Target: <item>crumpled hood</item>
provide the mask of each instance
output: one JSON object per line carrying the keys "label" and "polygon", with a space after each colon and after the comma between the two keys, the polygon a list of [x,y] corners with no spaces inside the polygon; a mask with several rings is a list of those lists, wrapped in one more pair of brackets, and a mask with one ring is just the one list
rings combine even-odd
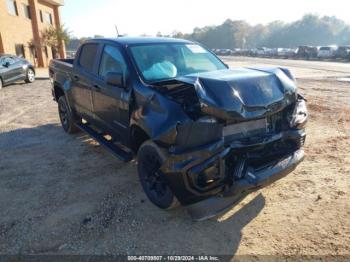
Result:
{"label": "crumpled hood", "polygon": [[222,119],[230,119],[239,120],[256,118],[279,111],[295,101],[297,96],[295,82],[288,69],[282,68],[238,68],[195,74],[181,77],[176,80],[194,85],[197,94],[201,103],[201,110],[205,113],[216,116]]}

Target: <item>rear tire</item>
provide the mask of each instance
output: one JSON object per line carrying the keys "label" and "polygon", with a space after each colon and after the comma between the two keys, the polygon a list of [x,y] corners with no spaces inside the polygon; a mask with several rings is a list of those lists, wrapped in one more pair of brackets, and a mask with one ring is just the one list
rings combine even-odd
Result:
{"label": "rear tire", "polygon": [[164,162],[166,158],[166,153],[150,140],[148,140],[142,144],[138,152],[137,159],[138,157],[138,173],[141,184],[147,196],[151,202],[160,208],[169,210],[177,207],[179,203],[168,185],[166,180],[163,174],[158,170]]}
{"label": "rear tire", "polygon": [[28,83],[33,83],[35,80],[35,73],[33,69],[32,68],[28,68],[26,73],[26,77],[25,82]]}
{"label": "rear tire", "polygon": [[78,127],[75,124],[77,121],[75,117],[73,115],[68,106],[65,96],[61,96],[58,100],[58,110],[61,123],[62,127],[63,127],[64,131],[70,134],[76,133],[80,131]]}

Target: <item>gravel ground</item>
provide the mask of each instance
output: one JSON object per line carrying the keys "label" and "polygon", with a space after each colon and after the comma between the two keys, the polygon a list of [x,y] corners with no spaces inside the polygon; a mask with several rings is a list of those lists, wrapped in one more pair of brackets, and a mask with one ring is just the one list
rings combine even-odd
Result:
{"label": "gravel ground", "polygon": [[[8,86],[0,90],[0,253],[15,254],[187,254],[319,255],[350,254],[350,105],[350,83],[337,81],[338,75],[344,75],[344,71],[329,75],[320,73],[323,69],[305,68],[301,65],[292,65],[298,77],[298,86],[309,102],[310,116],[306,149],[307,158],[292,174],[270,186],[250,195],[222,216],[202,222],[192,222],[188,214],[181,207],[170,212],[159,210],[148,201],[139,183],[134,162],[125,164],[117,160],[83,133],[72,136],[65,134],[59,124],[56,103],[51,100],[49,82],[42,80],[29,85],[20,84]],[[232,65],[249,65],[249,60],[238,58],[236,62],[228,61]]]}

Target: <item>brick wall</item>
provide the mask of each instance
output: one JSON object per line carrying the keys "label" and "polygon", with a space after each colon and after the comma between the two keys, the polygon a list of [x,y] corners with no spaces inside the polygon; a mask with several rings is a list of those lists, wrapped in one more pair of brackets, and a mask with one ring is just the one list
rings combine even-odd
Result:
{"label": "brick wall", "polygon": [[[52,58],[52,51],[50,47],[37,48],[37,58],[34,57],[33,48],[30,48],[30,43],[34,41],[34,42],[38,43],[38,38],[41,37],[41,33],[43,30],[51,25],[45,21],[45,14],[50,13],[52,17],[52,26],[57,26],[59,19],[55,19],[58,13],[55,6],[42,0],[16,0],[18,12],[18,16],[11,15],[8,11],[7,0],[0,0],[0,52],[12,54],[16,54],[15,44],[22,44],[24,48],[25,57],[30,61],[37,66],[41,66],[46,67]],[[32,12],[32,19],[26,18],[23,4],[30,5]],[[42,12],[43,22],[41,19],[40,10]]]}
{"label": "brick wall", "polygon": [[23,44],[25,47],[25,55],[28,60],[34,62],[34,58],[31,57],[28,43],[33,39],[32,26],[31,20],[25,17],[24,12],[23,3],[28,4],[28,1],[24,0],[17,0],[18,16],[14,16],[9,14],[6,0],[0,0],[0,29],[3,48],[5,53],[16,54],[15,49],[15,44]]}

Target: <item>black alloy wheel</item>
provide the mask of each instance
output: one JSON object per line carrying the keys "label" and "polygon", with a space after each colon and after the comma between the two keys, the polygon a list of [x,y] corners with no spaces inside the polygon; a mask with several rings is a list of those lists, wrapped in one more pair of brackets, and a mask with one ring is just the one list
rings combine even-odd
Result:
{"label": "black alloy wheel", "polygon": [[138,172],[141,183],[144,190],[147,196],[152,203],[159,207],[163,209],[171,209],[177,206],[178,202],[176,198],[172,192],[164,176],[160,170],[160,168],[165,159],[164,155],[162,151],[154,142],[150,141],[146,141],[140,148],[138,154]]}

